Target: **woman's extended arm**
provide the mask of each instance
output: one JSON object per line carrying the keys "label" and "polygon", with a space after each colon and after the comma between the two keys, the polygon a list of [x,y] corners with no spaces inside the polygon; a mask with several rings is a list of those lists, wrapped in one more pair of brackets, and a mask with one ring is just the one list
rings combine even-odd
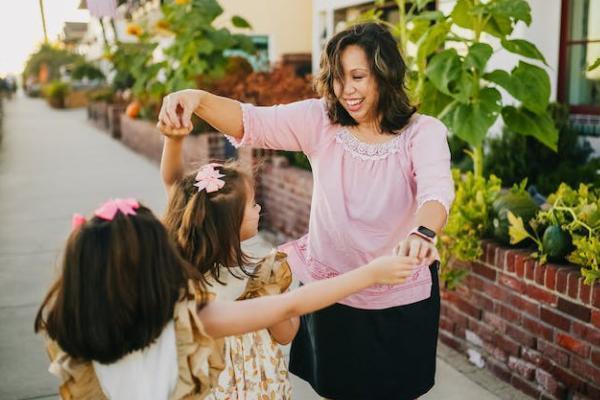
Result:
{"label": "woman's extended arm", "polygon": [[199,316],[208,334],[214,337],[237,335],[270,327],[282,321],[326,307],[356,292],[375,284],[395,284],[404,282],[406,278],[412,275],[418,262],[415,258],[391,256],[385,256],[376,259],[364,266],[333,278],[317,281],[280,295],[268,296],[234,302],[224,302],[214,301],[203,307],[199,312]]}
{"label": "woman's extended arm", "polygon": [[192,123],[191,118],[193,113],[221,132],[241,140],[243,133],[243,128],[241,107],[239,102],[225,97],[218,96],[202,90],[188,89],[169,94],[163,99],[163,103],[159,115],[159,126],[162,131],[171,135],[186,134],[192,129]]}

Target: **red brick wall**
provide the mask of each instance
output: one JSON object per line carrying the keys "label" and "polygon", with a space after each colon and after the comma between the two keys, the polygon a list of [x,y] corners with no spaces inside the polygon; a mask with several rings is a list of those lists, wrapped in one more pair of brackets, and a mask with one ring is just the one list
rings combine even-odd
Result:
{"label": "red brick wall", "polygon": [[276,158],[273,163],[266,165],[261,173],[262,207],[262,215],[263,227],[276,234],[276,240],[281,243],[290,239],[295,239],[307,234],[313,183],[311,172],[294,167],[289,167],[283,158]]}
{"label": "red brick wall", "polygon": [[[121,114],[121,140],[124,144],[153,161],[159,164],[162,154],[163,138],[160,132],[156,127],[154,123],[145,120],[133,119],[124,114]],[[205,133],[195,136],[190,136],[185,139],[183,145],[183,154],[186,171],[215,160],[225,160],[225,139],[221,134],[215,133]]]}
{"label": "red brick wall", "polygon": [[528,258],[524,251],[505,249],[493,243],[485,243],[485,253],[480,260],[465,266],[471,272],[455,292],[442,290],[442,309],[440,337],[441,341],[461,352],[466,353],[475,351],[483,357],[487,368],[500,378],[535,398],[544,399],[564,399],[568,398],[591,399],[600,399],[600,283],[592,287],[584,285],[578,269],[573,266],[541,265]]}

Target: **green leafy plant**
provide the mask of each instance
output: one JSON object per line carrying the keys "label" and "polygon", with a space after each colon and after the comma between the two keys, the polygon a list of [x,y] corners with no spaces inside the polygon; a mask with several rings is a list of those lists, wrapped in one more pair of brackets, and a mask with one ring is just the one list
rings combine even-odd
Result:
{"label": "green leafy plant", "polygon": [[70,75],[72,79],[77,80],[81,80],[86,78],[90,80],[95,80],[104,81],[105,79],[104,73],[97,67],[91,63],[85,62],[80,61],[75,64],[72,71]]}
{"label": "green leafy plant", "polygon": [[104,57],[112,63],[112,68],[115,73],[111,83],[112,87],[116,90],[122,90],[131,88],[135,84],[135,79],[130,69],[138,55],[148,51],[142,47],[140,48],[139,43],[130,43],[120,42],[111,48],[106,50]]}
{"label": "green leafy plant", "polygon": [[457,169],[453,169],[453,177],[455,184],[455,198],[448,222],[440,238],[438,245],[442,263],[441,277],[445,282],[447,288],[452,289],[465,274],[466,270],[460,268],[456,261],[467,262],[477,260],[483,253],[481,239],[491,236],[493,226],[491,217],[492,205],[501,189],[501,181],[493,175],[488,178],[476,175],[471,171],[463,174]]}
{"label": "green leafy plant", "polygon": [[499,193],[492,205],[493,215],[493,235],[496,240],[503,244],[510,244],[509,225],[509,213],[522,218],[526,223],[533,219],[540,209],[526,189],[528,179],[524,179],[520,184],[515,184],[510,190]]}
{"label": "green leafy plant", "polygon": [[84,61],[82,56],[67,50],[48,44],[42,44],[36,52],[30,55],[26,63],[23,73],[24,82],[27,78],[32,77],[37,78],[43,65],[45,65],[48,71],[48,77],[49,81],[60,79],[60,68],[63,66]]}
{"label": "green leafy plant", "polygon": [[[593,284],[600,276],[599,264],[600,260],[600,189],[581,183],[576,191],[566,184],[561,184],[557,191],[548,197],[550,208],[540,212],[527,228],[521,218],[509,213],[511,242],[517,243],[528,237],[536,243],[539,252],[532,254],[544,264],[550,255],[554,254],[557,248],[548,246],[559,246],[561,251],[565,249],[571,250],[570,240],[572,239],[572,251],[566,256],[567,260],[581,267],[581,273],[584,277],[587,284]],[[559,237],[564,233],[568,234],[571,238]],[[545,236],[540,239],[539,233],[543,231]],[[554,236],[548,239],[548,235]]]}
{"label": "green leafy plant", "polygon": [[577,131],[570,126],[568,119],[568,110],[566,106],[554,103],[549,106],[549,112],[553,117],[555,125],[560,132],[557,152],[552,151],[532,137],[518,134],[505,128],[501,137],[488,140],[489,148],[485,158],[485,169],[486,175],[492,173],[500,178],[505,185],[511,185],[517,183],[526,177],[529,183],[535,186],[540,193],[547,194],[554,192],[563,182],[572,186],[577,185],[581,182],[598,182],[600,178],[597,172],[600,168],[600,158],[592,157],[593,150],[587,141],[583,141]]}
{"label": "green leafy plant", "polygon": [[43,87],[42,91],[51,106],[58,108],[64,108],[65,104],[65,99],[70,92],[71,88],[69,84],[65,82],[57,80],[54,80],[48,84]]}
{"label": "green leafy plant", "polygon": [[88,99],[92,101],[105,101],[111,103],[113,102],[115,95],[115,91],[112,87],[108,86],[103,86],[105,87],[100,87],[89,91],[87,94]]}
{"label": "green leafy plant", "polygon": [[[249,54],[255,51],[254,45],[248,36],[241,34],[232,34],[227,28],[215,28],[213,24],[216,18],[222,14],[223,10],[216,0],[195,0],[188,2],[166,1],[161,8],[164,15],[163,26],[174,34],[174,41],[164,52],[165,56],[173,61],[165,65],[166,82],[165,87],[167,92],[193,87],[200,76],[205,80],[210,81],[223,77],[228,65],[228,60],[224,52],[231,49],[240,49]],[[251,27],[247,21],[239,16],[233,16],[231,22],[235,27],[247,29]]]}
{"label": "green leafy plant", "polygon": [[[388,25],[392,33],[399,39],[400,49],[407,61],[410,70],[409,83],[414,99],[421,104],[421,112],[438,117],[448,126],[451,132],[469,144],[475,175],[483,175],[483,143],[489,129],[501,115],[504,122],[511,130],[520,134],[532,136],[556,152],[558,133],[546,110],[550,95],[550,82],[547,72],[542,68],[522,59],[511,72],[500,69],[489,71],[488,62],[495,51],[504,50],[529,60],[546,64],[544,57],[534,44],[522,39],[509,38],[518,23],[531,24],[531,10],[526,0],[458,0],[450,13],[446,15],[439,11],[428,11],[426,6],[434,0],[395,0],[400,15],[398,23],[392,24],[381,20],[381,12],[375,9],[363,14],[360,20],[375,20]],[[503,103],[499,88],[506,91],[521,104],[517,107],[511,103]],[[500,46],[495,48],[483,40],[486,35],[496,38]],[[409,54],[407,50],[409,42],[416,47],[415,54]],[[376,5],[383,6],[384,1],[376,1]]]}

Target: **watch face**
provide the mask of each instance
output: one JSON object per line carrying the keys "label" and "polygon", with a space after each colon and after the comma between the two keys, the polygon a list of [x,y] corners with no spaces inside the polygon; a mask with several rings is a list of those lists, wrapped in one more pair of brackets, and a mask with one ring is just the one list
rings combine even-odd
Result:
{"label": "watch face", "polygon": [[436,234],[435,232],[428,228],[423,226],[419,226],[418,231],[422,234],[430,238],[435,238]]}

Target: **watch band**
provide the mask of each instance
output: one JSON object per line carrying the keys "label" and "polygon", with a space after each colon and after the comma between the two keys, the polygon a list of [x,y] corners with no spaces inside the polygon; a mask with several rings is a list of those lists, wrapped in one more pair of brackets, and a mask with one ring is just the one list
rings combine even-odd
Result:
{"label": "watch band", "polygon": [[420,227],[413,228],[409,233],[409,235],[413,234],[417,235],[430,242],[435,243],[437,238],[436,235],[435,231],[423,226],[418,226]]}

